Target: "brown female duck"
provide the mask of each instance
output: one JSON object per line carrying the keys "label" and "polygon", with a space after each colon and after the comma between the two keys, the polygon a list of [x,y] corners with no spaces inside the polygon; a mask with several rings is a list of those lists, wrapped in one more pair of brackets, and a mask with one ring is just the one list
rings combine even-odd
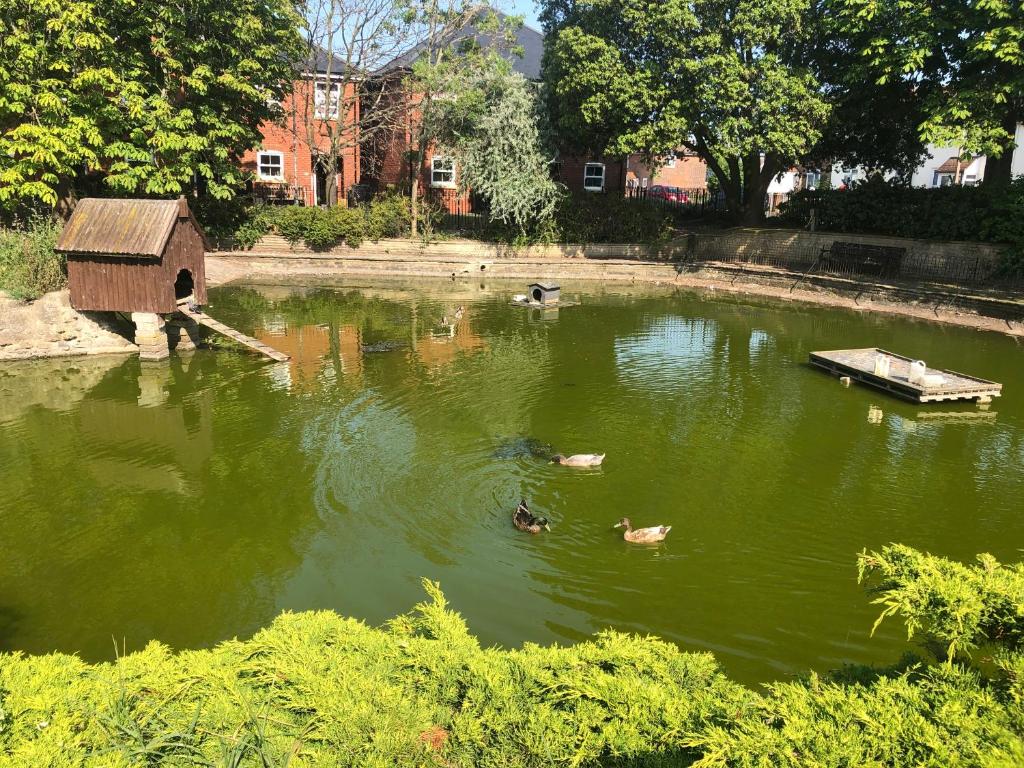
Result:
{"label": "brown female duck", "polygon": [[625,530],[623,538],[628,542],[639,543],[656,543],[664,540],[672,527],[662,525],[658,526],[634,529],[629,518],[623,517],[619,522],[615,524],[615,528],[623,527]]}

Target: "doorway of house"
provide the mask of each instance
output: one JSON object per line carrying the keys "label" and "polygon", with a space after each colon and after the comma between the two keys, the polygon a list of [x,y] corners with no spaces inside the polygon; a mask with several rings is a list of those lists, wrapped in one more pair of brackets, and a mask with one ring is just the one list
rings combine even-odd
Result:
{"label": "doorway of house", "polygon": [[176,301],[179,301],[190,298],[194,293],[194,280],[191,272],[187,269],[183,269],[178,272],[174,285],[175,297]]}
{"label": "doorway of house", "polygon": [[343,183],[343,161],[340,157],[337,162],[337,175],[335,179],[336,189],[328,190],[328,176],[326,163],[322,159],[314,158],[313,163],[313,172],[315,188],[315,205],[324,206],[336,203],[340,195],[339,190]]}

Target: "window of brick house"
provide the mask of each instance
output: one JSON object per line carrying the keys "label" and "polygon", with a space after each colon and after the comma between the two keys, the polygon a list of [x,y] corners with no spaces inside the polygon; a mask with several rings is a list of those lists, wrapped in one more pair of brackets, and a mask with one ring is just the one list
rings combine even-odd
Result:
{"label": "window of brick house", "polygon": [[314,102],[315,110],[315,116],[320,119],[328,119],[333,120],[338,118],[339,112],[340,92],[341,84],[335,82],[329,84],[325,82],[317,82],[315,85]]}
{"label": "window of brick house", "polygon": [[430,182],[432,187],[450,188],[455,186],[455,173],[456,167],[453,159],[445,156],[434,156],[431,160],[431,177]]}
{"label": "window of brick house", "polygon": [[673,153],[668,156],[666,160],[665,165],[666,168],[676,168],[677,159],[676,155]]}
{"label": "window of brick house", "polygon": [[605,185],[605,165],[600,163],[586,163],[584,171],[584,179],[583,186],[586,191],[604,191]]}
{"label": "window of brick house", "polygon": [[283,153],[274,151],[261,151],[257,153],[257,172],[260,179],[282,181],[284,180],[284,172]]}

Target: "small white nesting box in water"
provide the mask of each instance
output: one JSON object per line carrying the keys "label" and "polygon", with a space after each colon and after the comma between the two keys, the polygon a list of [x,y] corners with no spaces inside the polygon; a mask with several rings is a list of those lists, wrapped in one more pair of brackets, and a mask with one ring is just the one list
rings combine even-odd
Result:
{"label": "small white nesting box in water", "polygon": [[549,305],[558,304],[560,297],[560,286],[552,283],[538,283],[528,285],[529,296],[531,301],[543,305]]}

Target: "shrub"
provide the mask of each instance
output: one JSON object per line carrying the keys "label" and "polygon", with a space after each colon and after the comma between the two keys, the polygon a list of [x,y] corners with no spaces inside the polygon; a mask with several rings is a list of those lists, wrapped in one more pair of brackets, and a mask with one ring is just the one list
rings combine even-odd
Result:
{"label": "shrub", "polygon": [[278,233],[293,245],[302,242],[319,209],[299,206],[288,206],[280,209],[274,218],[274,226]]}
{"label": "shrub", "polygon": [[343,241],[352,248],[360,245],[364,238],[366,227],[364,216],[359,210],[336,207],[327,209],[313,208],[308,210],[305,229],[302,236],[307,246],[315,250],[328,250]]}
{"label": "shrub", "polygon": [[673,220],[671,212],[665,207],[651,201],[628,199],[619,195],[586,194],[578,196],[567,196],[560,201],[548,236],[555,234],[562,243],[651,243],[666,239],[671,235]]}
{"label": "shrub", "polygon": [[62,225],[51,218],[37,216],[24,223],[0,230],[0,289],[9,293],[12,297],[25,300],[34,299],[45,293],[65,288],[67,281],[66,258],[54,250]]}
{"label": "shrub", "polygon": [[912,188],[893,185],[879,178],[874,178],[845,190],[806,191],[796,193],[780,207],[780,223],[800,226],[806,225],[814,208],[818,228],[826,231],[888,235],[925,239],[956,240],[975,240],[1024,245],[1024,178],[1019,178],[1006,190],[993,190],[984,186],[974,187],[952,186],[936,188]]}
{"label": "shrub", "polygon": [[411,217],[410,198],[392,191],[371,200],[368,206],[364,207],[366,222],[366,237],[374,241],[384,238],[390,238],[403,237],[409,235]]}
{"label": "shrub", "polygon": [[566,647],[482,648],[433,583],[424,582],[430,599],[378,629],[330,612],[285,613],[249,640],[225,642],[214,649],[173,653],[158,643],[109,663],[90,665],[73,656],[0,654],[0,761],[14,765],[165,765],[512,766],[698,766],[702,768],[772,766],[977,766],[1010,768],[1024,764],[1024,655],[1020,652],[1024,606],[1024,570],[982,556],[977,566],[965,566],[901,547],[861,555],[861,571],[890,613],[902,613],[910,630],[956,639],[963,650],[983,641],[997,649],[999,663],[969,666],[950,657],[938,666],[909,658],[893,669],[852,668],[827,678],[812,675],[754,692],[728,680],[708,653],[685,653],[658,639],[603,632],[593,640]]}

